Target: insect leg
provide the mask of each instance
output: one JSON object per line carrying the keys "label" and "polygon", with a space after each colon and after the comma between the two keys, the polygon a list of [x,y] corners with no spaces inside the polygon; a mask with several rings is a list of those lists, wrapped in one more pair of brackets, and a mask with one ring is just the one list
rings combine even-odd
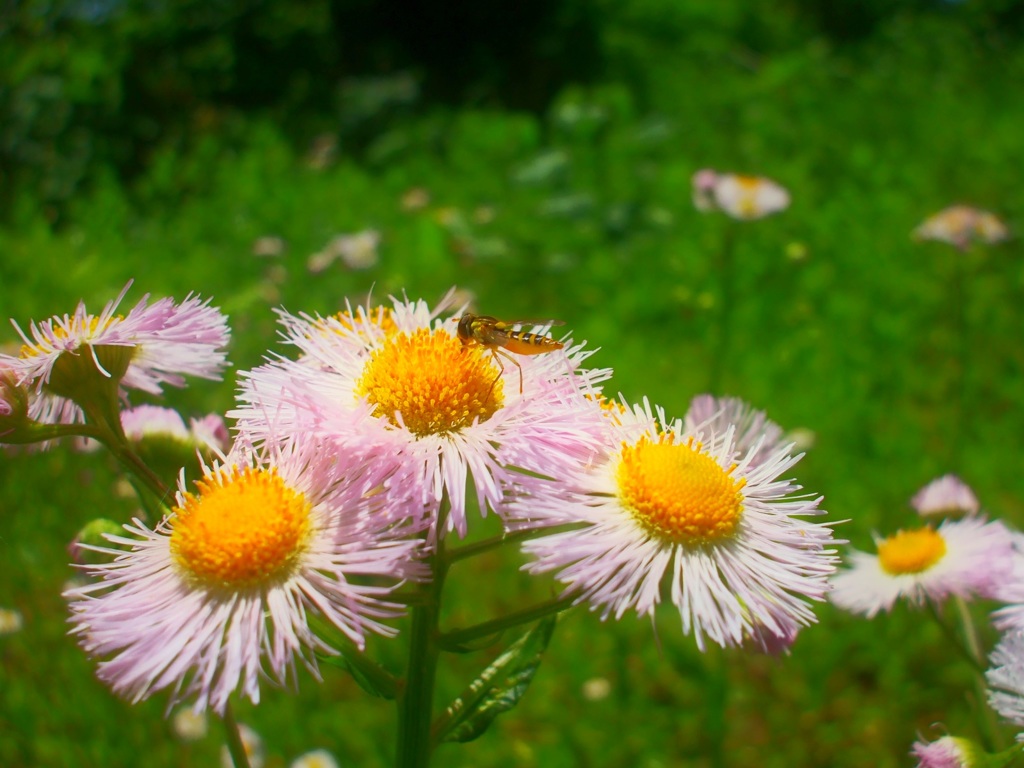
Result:
{"label": "insect leg", "polygon": [[[492,348],[492,352],[499,354],[509,360],[518,368],[519,374],[519,392],[521,396],[523,392],[523,377],[521,365],[518,362],[512,355],[498,348]],[[504,367],[502,366],[502,374],[504,371]],[[500,361],[498,365],[501,365]]]}
{"label": "insect leg", "polygon": [[501,377],[505,369],[496,351],[496,347],[490,346],[488,348],[499,368],[499,371],[492,383],[489,389],[488,400],[490,396],[497,382]]}

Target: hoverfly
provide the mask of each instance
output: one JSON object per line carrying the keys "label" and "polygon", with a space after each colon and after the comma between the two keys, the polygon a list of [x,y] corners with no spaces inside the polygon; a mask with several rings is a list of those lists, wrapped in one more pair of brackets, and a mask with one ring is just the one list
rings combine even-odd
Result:
{"label": "hoverfly", "polygon": [[527,320],[505,321],[489,316],[475,315],[467,312],[458,319],[457,335],[464,345],[476,345],[485,347],[489,350],[500,368],[498,376],[492,384],[492,388],[505,370],[499,356],[509,359],[519,370],[520,385],[519,390],[521,395],[523,390],[522,366],[509,352],[524,355],[532,355],[550,352],[563,348],[564,344],[548,336],[519,330],[513,330],[513,326],[522,325],[563,325],[562,321],[552,320],[531,321]]}

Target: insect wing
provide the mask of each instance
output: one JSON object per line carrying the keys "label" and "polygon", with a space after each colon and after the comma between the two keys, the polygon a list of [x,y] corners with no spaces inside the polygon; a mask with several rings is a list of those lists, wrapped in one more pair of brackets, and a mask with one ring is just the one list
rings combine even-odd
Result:
{"label": "insect wing", "polygon": [[499,320],[494,323],[499,330],[506,331],[510,330],[517,326],[526,326],[530,327],[543,326],[557,326],[564,325],[564,321],[549,319],[522,319],[518,320]]}

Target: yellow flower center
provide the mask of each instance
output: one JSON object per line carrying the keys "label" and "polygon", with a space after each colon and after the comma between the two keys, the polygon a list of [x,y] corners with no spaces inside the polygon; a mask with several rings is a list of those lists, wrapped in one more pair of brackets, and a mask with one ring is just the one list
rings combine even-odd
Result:
{"label": "yellow flower center", "polygon": [[[356,334],[365,341],[371,341],[365,328],[367,324],[380,329],[385,335],[389,335],[397,331],[397,326],[394,320],[392,309],[385,307],[376,307],[368,310],[360,305],[355,312],[355,316],[347,310],[338,312],[331,316],[345,331]],[[339,333],[336,328],[331,329],[325,321],[318,323],[321,331],[331,330],[335,333]]]}
{"label": "yellow flower center", "polygon": [[759,205],[758,194],[762,185],[762,180],[757,177],[739,175],[736,178],[740,188],[739,209],[741,216],[747,218],[751,218],[755,216],[759,213]]}
{"label": "yellow flower center", "polygon": [[[81,320],[72,317],[70,328],[66,329],[62,326],[55,324],[51,333],[58,339],[65,339],[78,336],[83,346],[88,344],[97,334],[99,330],[99,317],[90,315]],[[22,345],[20,349],[20,355],[24,360],[40,355],[49,354],[56,350],[53,346],[44,342],[43,344],[31,345]],[[123,316],[118,315],[108,319],[101,330],[104,330],[123,320]]]}
{"label": "yellow flower center", "polygon": [[170,546],[173,557],[185,572],[206,586],[236,588],[256,585],[289,575],[305,552],[311,534],[310,503],[302,493],[289,486],[272,470],[247,468],[222,475],[209,475],[197,482],[198,494],[185,494],[184,505],[176,507]]}
{"label": "yellow flower center", "polygon": [[588,393],[583,396],[589,400],[596,402],[600,408],[604,416],[609,419],[612,423],[621,424],[620,417],[626,414],[628,410],[621,402],[608,398],[602,394],[590,394]]}
{"label": "yellow flower center", "polygon": [[621,452],[617,475],[620,501],[633,515],[640,525],[655,537],[674,544],[699,545],[713,543],[733,536],[742,516],[745,479],[735,479],[731,474],[735,466],[724,470],[714,458],[703,452],[701,443],[675,444],[670,434],[653,443],[646,436],[634,445],[625,445]]}
{"label": "yellow flower center", "polygon": [[925,527],[917,530],[901,531],[877,544],[880,565],[885,572],[891,575],[913,574],[925,571],[935,565],[946,553],[946,543],[942,536],[930,527]]}
{"label": "yellow flower center", "polygon": [[455,433],[477,421],[486,421],[501,407],[503,400],[503,381],[499,380],[500,372],[492,363],[490,352],[482,347],[466,347],[447,331],[420,329],[411,334],[402,332],[389,335],[381,347],[373,352],[354,390],[375,406],[375,416],[387,418],[395,427],[401,423],[417,437]]}

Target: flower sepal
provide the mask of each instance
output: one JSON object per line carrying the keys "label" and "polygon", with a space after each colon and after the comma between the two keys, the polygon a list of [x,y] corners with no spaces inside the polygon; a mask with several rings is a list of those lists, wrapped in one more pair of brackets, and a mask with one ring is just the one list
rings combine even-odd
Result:
{"label": "flower sepal", "polygon": [[24,385],[19,385],[15,376],[6,370],[0,369],[0,428],[8,421],[15,423],[28,419],[29,394]]}
{"label": "flower sepal", "polygon": [[39,421],[33,418],[33,394],[24,382],[19,383],[18,376],[4,366],[4,361],[0,359],[0,444],[18,445],[45,444],[58,438],[67,436],[86,435],[88,430],[80,424],[76,425],[54,424]]}
{"label": "flower sepal", "polygon": [[79,350],[63,352],[56,360],[43,388],[53,394],[74,402],[85,412],[87,422],[103,432],[96,437],[109,446],[125,443],[120,417],[120,383],[127,371],[134,352],[132,347],[116,345],[84,345]]}
{"label": "flower sepal", "polygon": [[84,345],[79,351],[64,351],[55,362],[49,378],[45,385],[52,393],[73,400],[84,408],[99,398],[107,399],[112,389],[116,401],[119,383],[127,372],[134,351],[133,347],[117,345]]}
{"label": "flower sepal", "polygon": [[17,383],[14,375],[0,368],[0,443],[19,443],[36,442],[37,438],[34,434],[41,425],[28,417],[29,401],[29,393],[25,386]]}

